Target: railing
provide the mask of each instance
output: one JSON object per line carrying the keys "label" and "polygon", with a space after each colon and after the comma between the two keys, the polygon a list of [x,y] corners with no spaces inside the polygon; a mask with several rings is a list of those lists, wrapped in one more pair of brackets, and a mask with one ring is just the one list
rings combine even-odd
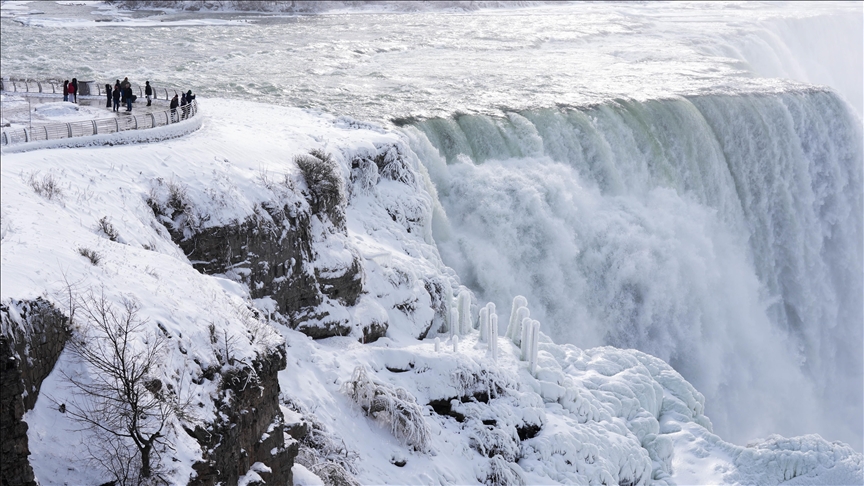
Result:
{"label": "railing", "polygon": [[[4,79],[0,79],[0,91],[4,91],[37,94],[35,93],[58,94],[63,94],[63,82],[59,81],[45,80],[40,81],[32,80]],[[107,94],[101,90],[103,84],[94,81],[78,81],[78,96],[102,96]],[[157,88],[151,84],[154,99],[159,99],[160,92],[164,94],[162,99],[169,100],[173,95],[168,93],[170,89],[173,94],[178,94],[176,89],[163,87]],[[133,84],[132,86],[133,92],[138,91],[139,97],[144,97],[144,86]],[[113,87],[113,83],[109,83]]]}
{"label": "railing", "polygon": [[197,101],[193,99],[191,103],[174,109],[131,116],[120,115],[110,118],[88,120],[65,123],[56,123],[24,128],[5,128],[0,135],[0,144],[7,145],[30,142],[62,139],[95,135],[115,133],[123,131],[146,129],[169,125],[197,115]]}

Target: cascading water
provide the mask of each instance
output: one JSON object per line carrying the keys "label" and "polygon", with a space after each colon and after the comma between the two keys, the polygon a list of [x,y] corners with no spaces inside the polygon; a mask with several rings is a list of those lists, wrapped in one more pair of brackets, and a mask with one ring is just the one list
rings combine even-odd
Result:
{"label": "cascading water", "polygon": [[555,340],[586,347],[604,344],[637,348],[665,359],[704,393],[718,433],[739,442],[776,432],[788,435],[817,432],[862,449],[862,364],[864,272],[862,206],[862,145],[860,120],[835,93],[816,89],[764,94],[713,95],[640,102],[621,100],[584,108],[530,110],[499,117],[472,115],[424,120],[403,128],[414,150],[424,162],[444,210],[435,223],[435,237],[443,258],[479,296],[507,309],[513,295],[527,295],[533,313]]}

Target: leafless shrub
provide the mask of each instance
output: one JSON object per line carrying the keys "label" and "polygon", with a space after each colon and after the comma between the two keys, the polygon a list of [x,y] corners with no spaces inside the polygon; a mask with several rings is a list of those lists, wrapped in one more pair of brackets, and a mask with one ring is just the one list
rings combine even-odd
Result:
{"label": "leafless shrub", "polygon": [[63,191],[57,179],[51,172],[40,176],[38,172],[32,172],[26,181],[37,194],[49,200],[62,199],[63,195]]}
{"label": "leafless shrub", "polygon": [[102,258],[100,254],[94,250],[88,248],[82,247],[78,247],[78,253],[82,256],[88,258],[91,263],[95,266],[99,264]]}
{"label": "leafless shrub", "polygon": [[110,221],[107,216],[104,216],[98,220],[98,229],[107,236],[110,240],[114,242],[118,241],[119,234],[118,234],[116,229]]}
{"label": "leafless shrub", "polygon": [[[69,285],[70,316],[77,331],[69,343],[72,357],[87,365],[90,371],[85,377],[76,373],[62,372],[73,392],[73,398],[67,406],[67,413],[85,429],[90,430],[99,440],[88,446],[89,453],[96,464],[115,476],[116,483],[126,485],[154,484],[163,480],[159,476],[162,452],[172,445],[169,425],[173,417],[185,418],[190,404],[181,400],[171,383],[166,386],[154,374],[163,360],[165,337],[157,332],[146,332],[147,321],[138,317],[139,306],[134,302],[126,299],[119,309],[107,299],[103,291],[89,291],[82,296]],[[129,467],[133,463],[140,463],[140,467]]]}

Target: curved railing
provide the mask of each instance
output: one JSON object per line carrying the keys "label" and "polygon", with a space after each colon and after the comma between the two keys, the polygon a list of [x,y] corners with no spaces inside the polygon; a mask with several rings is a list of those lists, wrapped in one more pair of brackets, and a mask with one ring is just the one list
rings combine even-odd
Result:
{"label": "curved railing", "polygon": [[197,103],[194,99],[192,103],[174,109],[137,115],[117,116],[110,118],[87,120],[64,123],[57,123],[21,128],[4,128],[0,137],[0,145],[5,146],[20,143],[51,140],[114,133],[131,130],[140,130],[169,125],[195,116],[198,111]]}
{"label": "curved railing", "polygon": [[[190,104],[173,109],[133,115],[122,115],[106,118],[68,122],[49,123],[28,127],[3,128],[0,134],[0,145],[5,146],[23,143],[116,133],[124,131],[149,129],[172,124],[196,116],[198,112],[197,102],[193,100]],[[62,94],[56,92],[57,83],[49,81],[21,81],[0,79],[0,90],[22,93]],[[90,85],[95,82],[79,82],[79,96],[97,96],[90,94]],[[163,88],[167,101],[169,94],[168,90]],[[60,92],[63,84],[59,84]],[[88,87],[82,91],[82,86]],[[51,91],[46,90],[50,85]],[[105,95],[99,90],[100,95]]]}
{"label": "curved railing", "polygon": [[[10,79],[0,79],[0,91],[36,94],[38,93],[47,94],[63,94],[63,82],[52,80],[36,80]],[[95,81],[78,81],[78,96],[104,96],[106,93],[102,91],[102,87],[105,83],[99,83]],[[153,87],[154,99],[162,99],[169,100],[173,95],[179,93],[176,89],[169,87],[160,87],[158,88],[151,84],[151,89]],[[132,84],[133,92],[137,92],[140,97],[144,98],[144,86]],[[113,83],[107,83],[111,85],[113,90]],[[165,95],[160,98],[160,93]],[[170,90],[174,94],[169,93]]]}

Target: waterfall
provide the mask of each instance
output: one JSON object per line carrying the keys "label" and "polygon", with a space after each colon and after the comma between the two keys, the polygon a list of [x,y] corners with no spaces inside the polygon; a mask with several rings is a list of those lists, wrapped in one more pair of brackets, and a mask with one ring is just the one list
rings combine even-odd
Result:
{"label": "waterfall", "polygon": [[402,129],[434,183],[442,210],[436,213],[434,235],[443,259],[479,297],[506,309],[514,295],[526,295],[533,315],[556,341],[586,347],[602,345],[637,348],[668,361],[705,395],[716,432],[739,443],[774,432],[790,435],[818,432],[828,439],[843,440],[862,450],[861,400],[864,393],[862,362],[864,273],[862,206],[862,141],[860,120],[839,96],[822,88],[770,93],[719,94],[644,101],[618,100],[587,107],[526,110],[497,116],[465,115],[419,121]]}

